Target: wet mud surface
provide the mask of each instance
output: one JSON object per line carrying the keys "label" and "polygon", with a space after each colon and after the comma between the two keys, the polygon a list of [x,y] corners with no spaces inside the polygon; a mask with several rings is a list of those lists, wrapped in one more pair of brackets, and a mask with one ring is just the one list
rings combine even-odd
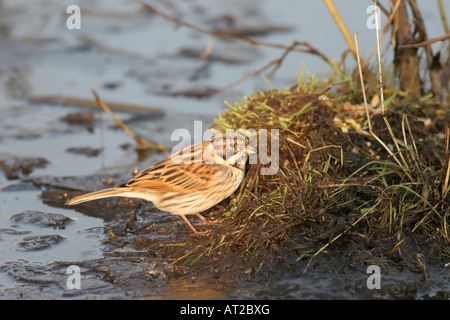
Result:
{"label": "wet mud surface", "polygon": [[[337,242],[310,264],[305,261],[292,260],[280,250],[276,251],[273,262],[258,269],[257,263],[244,255],[229,253],[211,265],[183,263],[183,254],[202,239],[196,239],[180,217],[156,210],[151,204],[144,201],[116,198],[81,205],[75,209],[87,216],[99,218],[104,222],[99,226],[94,239],[100,245],[101,257],[82,260],[35,262],[23,259],[2,262],[0,269],[3,275],[14,280],[14,284],[0,289],[0,297],[4,299],[207,299],[448,299],[449,265],[442,259],[423,258],[426,268],[426,273],[418,266],[413,268],[402,261],[396,264],[395,259],[375,259],[369,249],[356,242],[347,241]],[[19,237],[16,252],[47,250],[60,246],[61,242],[76,241],[57,234],[46,234],[46,230],[61,230],[76,226],[77,222],[63,214],[54,214],[51,209],[47,212],[35,211],[24,211],[10,217],[11,227],[0,231],[4,237],[13,234]],[[41,201],[53,208],[62,208],[67,197],[77,194],[76,186],[86,186],[90,190],[102,189],[106,182],[127,180],[125,175],[100,175],[80,177],[39,177],[23,180],[22,184],[30,184],[39,189]],[[367,282],[370,275],[366,270],[371,263],[381,268],[381,288],[376,290],[368,289]],[[81,269],[81,289],[69,289],[67,269],[74,265]],[[211,220],[220,219],[223,208],[220,204],[206,216]],[[39,230],[40,235],[32,235],[28,232],[21,233],[21,227],[35,225]],[[220,228],[220,223],[210,229]]]}
{"label": "wet mud surface", "polygon": [[[253,70],[272,59],[256,47],[233,43],[217,43],[208,59],[197,59],[204,50],[207,40],[185,30],[173,34],[174,26],[144,12],[135,4],[125,8],[117,2],[106,8],[82,1],[86,14],[81,33],[74,36],[58,24],[66,18],[65,8],[45,1],[26,3],[28,11],[20,11],[21,1],[2,1],[0,5],[0,47],[5,48],[0,51],[0,167],[0,299],[449,299],[450,265],[443,259],[423,258],[427,273],[421,267],[411,268],[391,260],[371,260],[372,256],[357,243],[337,241],[311,263],[284,254],[279,244],[271,249],[272,264],[261,265],[246,254],[227,252],[227,256],[207,264],[186,262],[184,256],[203,239],[194,239],[192,233],[181,218],[155,209],[151,203],[139,200],[117,199],[102,200],[68,208],[63,205],[66,199],[82,192],[102,189],[127,182],[136,168],[142,169],[162,159],[166,154],[156,152],[136,153],[134,140],[125,134],[107,115],[101,114],[86,101],[94,102],[88,87],[95,86],[105,100],[126,104],[125,109],[116,109],[121,119],[149,141],[162,143],[170,149],[176,142],[171,140],[171,133],[178,128],[192,129],[194,121],[203,121],[203,130],[210,125],[226,99],[242,95],[266,85],[263,79],[259,79],[207,100],[197,99],[240,78],[230,70]],[[242,35],[269,35],[279,40],[293,32],[291,26],[280,23],[267,23],[267,13],[257,9],[252,1],[242,1],[236,9],[236,2],[215,8],[202,2],[195,6],[174,8],[169,5],[165,8],[173,13],[187,11],[185,20],[200,21],[212,30],[223,30]],[[381,288],[369,290],[367,267],[374,264],[381,268]],[[275,85],[292,84],[297,77],[298,62],[294,62]],[[80,289],[70,289],[70,266],[78,266],[80,273]],[[223,202],[206,214],[210,220],[220,220],[229,202]],[[226,12],[241,12],[247,25],[230,24]],[[57,100],[54,96],[75,97],[82,100]],[[201,230],[221,228],[219,223],[212,226],[200,226]],[[149,48],[145,41],[155,44]],[[150,35],[151,40],[142,41]]]}

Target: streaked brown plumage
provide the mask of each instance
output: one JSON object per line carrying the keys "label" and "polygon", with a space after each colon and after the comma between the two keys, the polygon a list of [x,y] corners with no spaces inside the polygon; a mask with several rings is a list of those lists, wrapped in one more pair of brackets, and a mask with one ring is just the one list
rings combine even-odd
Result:
{"label": "streaked brown plumage", "polygon": [[90,193],[76,197],[67,201],[65,205],[73,205],[93,200],[115,196],[133,198],[140,198],[153,202],[159,209],[175,215],[180,215],[186,222],[196,235],[200,234],[192,225],[185,216],[189,214],[196,214],[203,222],[207,221],[200,213],[212,207],[230,196],[239,186],[243,179],[245,165],[248,155],[256,152],[253,148],[245,145],[246,140],[243,135],[239,134],[233,137],[214,137],[209,141],[193,145],[183,149],[139,173],[127,183],[117,187]]}

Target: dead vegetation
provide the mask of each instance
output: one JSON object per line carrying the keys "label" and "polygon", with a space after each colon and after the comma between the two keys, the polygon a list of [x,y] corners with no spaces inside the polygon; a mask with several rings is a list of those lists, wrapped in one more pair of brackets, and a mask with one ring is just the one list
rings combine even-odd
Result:
{"label": "dead vegetation", "polygon": [[[410,25],[400,24],[408,18],[404,1],[393,1],[391,12],[383,8],[393,25],[392,33],[396,38],[394,49],[395,56],[390,77],[382,77],[381,64],[371,66],[365,61],[350,80],[340,68],[344,65],[330,62],[340,80],[339,85],[299,77],[298,84],[283,90],[275,89],[256,93],[234,105],[227,104],[228,110],[216,120],[214,126],[219,129],[279,129],[279,169],[276,175],[263,176],[259,174],[262,164],[250,165],[243,185],[236,198],[223,204],[225,220],[214,230],[214,235],[207,241],[191,240],[174,262],[203,268],[222,264],[234,269],[231,254],[242,262],[247,261],[245,272],[258,272],[264,266],[271,270],[282,262],[298,263],[306,269],[319,254],[333,249],[341,252],[350,243],[360,243],[366,254],[359,263],[374,261],[395,261],[426,274],[421,257],[450,258],[450,244],[448,218],[450,212],[449,183],[450,168],[449,147],[449,131],[450,115],[443,97],[449,97],[444,83],[433,87],[426,94],[424,83],[419,76],[418,45],[408,51],[401,46],[412,45],[404,40],[413,34]],[[415,1],[407,1],[413,10],[415,27],[420,36],[412,42],[417,44],[428,39]],[[249,76],[257,74],[274,65],[280,65],[287,54],[296,47],[295,42],[281,58]],[[349,49],[359,59],[357,44]],[[414,57],[413,64],[417,69],[407,67]],[[401,78],[400,85],[396,84],[396,78]],[[439,65],[439,73],[444,69]]]}
{"label": "dead vegetation", "polygon": [[[409,119],[399,113],[371,114],[374,132],[386,145],[387,149],[368,133],[366,117],[353,117],[354,101],[345,100],[337,93],[325,93],[317,87],[305,88],[298,85],[284,90],[272,90],[258,93],[229,108],[214,124],[219,128],[244,128],[265,129],[270,122],[270,128],[279,129],[280,167],[277,175],[259,175],[262,164],[250,165],[242,188],[237,196],[237,202],[229,201],[223,207],[231,206],[231,210],[223,214],[229,218],[213,229],[215,234],[209,241],[203,241],[182,256],[183,263],[192,264],[201,259],[229,259],[232,253],[241,257],[251,255],[258,258],[253,261],[254,271],[278,256],[298,261],[312,259],[337,240],[341,244],[349,240],[360,243],[370,249],[373,259],[408,257],[404,263],[415,263],[415,254],[424,254],[436,257],[450,256],[448,216],[450,211],[448,176],[448,128],[441,132],[432,130],[450,120],[448,115],[435,119],[434,123],[427,126],[420,119]],[[401,246],[406,239],[417,242],[417,246]],[[386,121],[396,140],[392,140]],[[272,248],[282,248],[283,255]],[[349,111],[342,110],[344,105],[351,107]]]}

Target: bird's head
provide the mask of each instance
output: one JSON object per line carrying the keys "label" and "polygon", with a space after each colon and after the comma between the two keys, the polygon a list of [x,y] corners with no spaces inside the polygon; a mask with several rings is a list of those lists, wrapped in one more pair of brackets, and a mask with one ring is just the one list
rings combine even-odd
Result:
{"label": "bird's head", "polygon": [[249,139],[243,134],[239,132],[236,133],[228,134],[224,136],[217,136],[213,137],[212,142],[214,149],[215,153],[215,157],[218,157],[219,163],[225,163],[233,166],[243,170],[249,155],[256,154],[256,149],[249,145]]}

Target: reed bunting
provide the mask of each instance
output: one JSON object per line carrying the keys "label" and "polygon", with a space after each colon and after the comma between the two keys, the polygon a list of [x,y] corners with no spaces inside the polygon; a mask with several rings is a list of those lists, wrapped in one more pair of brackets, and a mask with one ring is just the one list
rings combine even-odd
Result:
{"label": "reed bunting", "polygon": [[165,159],[140,172],[136,176],[126,183],[117,187],[98,191],[79,196],[67,201],[65,205],[74,205],[93,200],[110,197],[117,197],[140,198],[152,202],[159,209],[182,217],[196,235],[206,234],[197,231],[185,215],[194,214],[205,223],[209,223],[200,213],[212,207],[232,195],[242,182],[244,175],[245,164],[249,154],[256,154],[255,148],[247,145],[248,141],[243,134],[239,133],[230,136],[215,135],[211,140],[192,145],[170,155]]}

